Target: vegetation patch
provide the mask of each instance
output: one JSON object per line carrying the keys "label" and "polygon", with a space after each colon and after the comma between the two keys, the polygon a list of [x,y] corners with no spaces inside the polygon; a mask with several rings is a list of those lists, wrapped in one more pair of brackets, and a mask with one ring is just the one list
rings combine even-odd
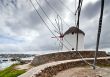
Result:
{"label": "vegetation patch", "polygon": [[14,68],[16,65],[20,65],[18,64],[14,64],[12,65],[9,67],[8,67],[5,69],[1,71],[0,72],[0,77],[16,77],[26,72],[25,70],[18,70]]}
{"label": "vegetation patch", "polygon": [[102,67],[110,67],[110,64],[97,64],[97,66]]}

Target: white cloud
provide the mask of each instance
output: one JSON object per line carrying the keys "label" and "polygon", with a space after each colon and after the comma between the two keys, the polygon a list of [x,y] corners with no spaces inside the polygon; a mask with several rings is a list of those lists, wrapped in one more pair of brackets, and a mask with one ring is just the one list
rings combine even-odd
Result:
{"label": "white cloud", "polygon": [[[0,10],[0,35],[5,36],[18,40],[23,40],[18,43],[13,42],[9,44],[10,43],[0,44],[0,46],[1,52],[8,51],[19,52],[24,51],[22,52],[28,51],[26,52],[32,51],[45,50],[49,50],[56,49],[58,45],[57,46],[58,41],[54,39],[50,38],[53,37],[53,36],[43,23],[40,18],[37,14],[32,6],[29,1],[30,0],[14,0],[17,1],[17,8],[14,8],[12,4],[7,7],[0,6],[3,10]],[[80,24],[80,28],[86,32],[85,40],[86,48],[93,48],[95,47],[97,27],[98,25],[99,13],[99,0],[84,0],[83,4],[83,8],[81,13]],[[71,26],[74,26],[74,15],[57,0],[48,0],[55,9],[65,21],[65,22]],[[53,10],[44,2],[46,1],[41,1],[39,0],[39,2],[45,10],[47,14],[55,25],[55,21],[54,21],[57,15],[53,12]],[[36,2],[33,0],[32,0],[38,10],[43,18],[49,26],[54,33],[55,28],[52,25],[47,19],[46,17],[38,6]],[[62,0],[65,4],[67,6],[75,13],[74,2],[73,0]],[[108,9],[110,8],[106,6],[106,12],[103,14],[106,14],[104,19],[108,18],[109,14],[110,14]],[[64,31],[68,30],[68,26],[63,22],[64,27]],[[105,28],[104,31],[106,32],[108,31],[109,33],[109,30],[104,27]],[[104,22],[105,24],[103,25],[107,25],[109,23],[105,21]],[[107,42],[108,47],[110,47],[110,44],[109,46]],[[77,2],[79,1],[77,0],[76,0]],[[9,1],[11,0],[6,0]],[[85,10],[84,12],[82,11]],[[98,9],[98,12],[95,11],[97,11]],[[107,3],[109,3],[108,1]],[[107,41],[109,41],[108,39]],[[95,7],[95,10],[94,9]]]}
{"label": "white cloud", "polygon": [[21,33],[20,37],[22,38],[27,42],[31,42],[36,39],[37,39],[38,36],[39,38],[39,33],[37,31],[33,30],[29,30],[27,29],[26,31],[26,28],[23,32],[22,30]]}

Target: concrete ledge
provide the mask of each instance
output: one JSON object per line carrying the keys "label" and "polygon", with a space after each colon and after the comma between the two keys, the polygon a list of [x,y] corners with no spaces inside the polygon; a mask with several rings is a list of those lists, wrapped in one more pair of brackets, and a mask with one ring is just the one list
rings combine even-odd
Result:
{"label": "concrete ledge", "polygon": [[[69,51],[67,52],[61,52],[48,54],[37,56],[35,56],[35,57],[31,63],[31,65],[36,66],[47,63],[57,61],[67,60],[76,59],[80,59],[81,58],[77,52],[75,51]],[[80,51],[81,55],[85,58],[93,58],[95,53],[94,51]],[[98,57],[106,57],[107,56],[106,52],[102,51],[99,51],[98,53]]]}

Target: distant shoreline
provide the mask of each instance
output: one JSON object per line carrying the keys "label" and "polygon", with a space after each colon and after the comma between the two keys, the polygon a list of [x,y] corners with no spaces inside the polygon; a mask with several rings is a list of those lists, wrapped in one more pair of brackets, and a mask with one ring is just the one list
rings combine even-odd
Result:
{"label": "distant shoreline", "polygon": [[0,63],[0,71],[12,65],[13,64],[17,63],[17,61],[12,61],[14,62],[10,61],[8,61]]}

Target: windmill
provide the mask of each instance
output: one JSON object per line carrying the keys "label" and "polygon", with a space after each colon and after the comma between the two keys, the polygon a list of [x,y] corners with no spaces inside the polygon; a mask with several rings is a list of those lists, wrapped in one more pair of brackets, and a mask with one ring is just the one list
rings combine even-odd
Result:
{"label": "windmill", "polygon": [[63,29],[62,20],[60,16],[58,15],[57,14],[57,19],[55,19],[56,24],[57,26],[57,30],[54,31],[56,32],[58,36],[54,37],[51,38],[56,38],[56,37],[60,40],[59,43],[58,49],[61,50],[62,50],[63,46],[63,35],[64,37]]}

